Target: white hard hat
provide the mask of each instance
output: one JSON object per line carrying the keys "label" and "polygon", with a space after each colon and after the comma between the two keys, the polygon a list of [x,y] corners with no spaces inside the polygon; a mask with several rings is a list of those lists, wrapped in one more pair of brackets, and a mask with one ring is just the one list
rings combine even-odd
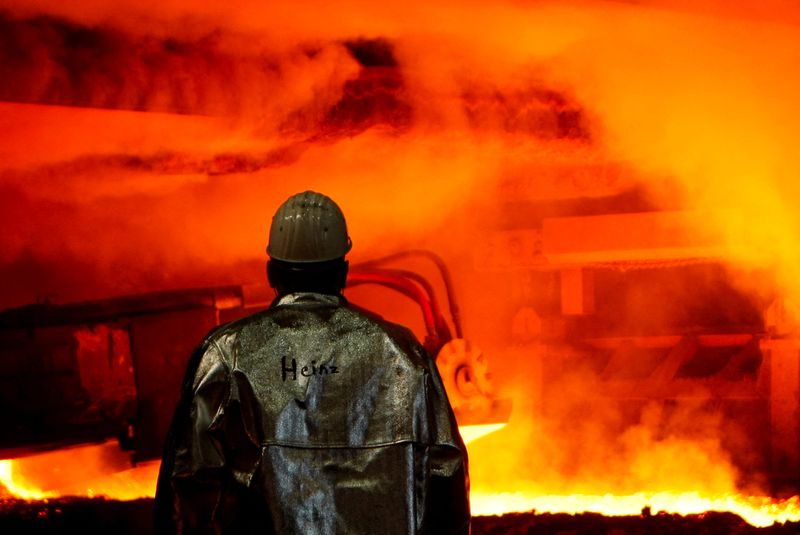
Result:
{"label": "white hard hat", "polygon": [[267,251],[268,255],[275,260],[298,263],[321,262],[344,257],[351,247],[351,241],[348,235],[344,215],[336,203],[327,196],[311,191],[307,191],[292,196],[279,207],[272,220]]}

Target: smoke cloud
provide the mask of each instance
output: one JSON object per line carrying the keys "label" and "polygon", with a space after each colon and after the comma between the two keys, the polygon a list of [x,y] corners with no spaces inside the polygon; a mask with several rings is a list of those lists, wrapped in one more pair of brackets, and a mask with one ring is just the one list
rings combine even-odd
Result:
{"label": "smoke cloud", "polygon": [[[271,214],[282,200],[301,189],[316,189],[334,197],[348,215],[356,261],[411,247],[435,248],[453,265],[468,336],[497,351],[496,376],[502,390],[515,394],[515,419],[506,432],[512,464],[476,465],[476,481],[488,486],[525,473],[539,492],[594,490],[626,493],[643,487],[682,490],[695,486],[698,470],[708,474],[708,492],[725,493],[742,484],[733,465],[750,444],[704,403],[680,405],[672,412],[646,405],[630,419],[618,407],[587,403],[580,393],[591,389],[597,378],[581,369],[564,376],[563,396],[541,420],[526,403],[537,383],[526,366],[536,359],[507,349],[517,308],[537,305],[542,316],[552,312],[556,282],[533,298],[529,273],[474,271],[476,235],[497,229],[536,225],[569,204],[608,198],[631,200],[621,211],[685,208],[704,212],[696,222],[726,247],[726,262],[737,267],[719,277],[732,280],[756,309],[773,285],[788,299],[798,299],[800,168],[793,149],[800,125],[798,11],[789,1],[731,5],[716,2],[441,2],[388,7],[369,2],[298,2],[274,7],[248,0],[203,8],[178,0],[135,2],[0,2],[0,177],[2,309],[44,298],[67,301],[158,289],[262,280],[266,234]],[[553,166],[624,166],[628,173],[598,180],[548,173]],[[656,467],[678,465],[678,473],[665,474]]]}

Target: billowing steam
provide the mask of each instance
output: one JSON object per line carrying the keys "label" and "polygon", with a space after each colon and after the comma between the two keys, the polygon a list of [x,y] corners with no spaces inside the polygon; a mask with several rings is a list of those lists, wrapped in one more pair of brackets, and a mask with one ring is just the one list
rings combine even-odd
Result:
{"label": "billowing steam", "polygon": [[[299,188],[317,188],[335,196],[348,212],[359,256],[393,233],[396,245],[421,241],[486,187],[506,164],[518,165],[504,138],[519,138],[513,150],[528,161],[533,153],[548,153],[547,141],[585,142],[590,137],[579,106],[531,72],[512,87],[470,75],[441,72],[455,84],[447,87],[429,86],[426,61],[444,61],[434,52],[420,64],[409,55],[416,55],[417,39],[366,38],[343,32],[338,36],[284,35],[272,42],[264,33],[247,40],[241,27],[219,28],[196,21],[166,38],[158,24],[142,29],[116,12],[107,26],[48,16],[4,15],[3,79],[11,81],[0,89],[4,104],[7,167],[1,172],[8,205],[2,216],[9,230],[1,269],[16,282],[5,306],[41,298],[61,300],[182,285],[260,278],[264,235],[273,206]],[[19,226],[31,210],[40,212],[35,225]],[[260,261],[234,271],[226,266],[251,259]]]}
{"label": "billowing steam", "polygon": [[[736,283],[755,296],[763,285],[778,285],[787,298],[800,299],[799,166],[795,148],[800,122],[799,13],[780,1],[735,8],[715,2],[505,2],[452,2],[384,7],[372,2],[296,2],[287,7],[242,0],[199,13],[191,2],[33,2],[23,9],[2,0],[0,22],[0,123],[0,222],[3,228],[0,275],[5,282],[0,308],[48,297],[62,301],[157,289],[261,280],[264,242],[271,212],[285,197],[302,189],[322,190],[341,203],[350,224],[356,260],[412,246],[435,248],[451,262],[463,298],[467,336],[500,348],[510,340],[513,311],[531,300],[524,292],[507,296],[508,287],[527,288],[524,273],[471,273],[476,232],[534,222],[549,214],[536,212],[530,201],[612,196],[637,202],[624,210],[688,208],[712,215],[695,221],[727,247],[728,261],[743,268]],[[577,401],[554,404],[549,418],[539,422],[523,411],[515,413],[516,428],[507,430],[508,464],[476,445],[476,484],[492,486],[523,479],[538,492],[677,490],[697,488],[697,473],[706,474],[703,490],[725,494],[741,483],[720,437],[737,435],[701,406],[677,406],[670,415],[648,406],[633,425],[614,410]],[[516,410],[524,410],[536,377],[521,354],[494,363],[501,385],[518,389]],[[574,176],[547,175],[546,168],[578,161],[633,169],[624,179],[577,185]],[[564,379],[564,393],[590,391],[592,378],[578,369]],[[524,190],[500,187],[510,181],[525,184]],[[514,381],[502,379],[506,364]]]}

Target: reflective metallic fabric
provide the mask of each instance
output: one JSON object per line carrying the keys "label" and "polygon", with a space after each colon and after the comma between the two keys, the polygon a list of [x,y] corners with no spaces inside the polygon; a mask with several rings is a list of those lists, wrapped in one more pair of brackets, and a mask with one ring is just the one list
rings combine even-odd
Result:
{"label": "reflective metallic fabric", "polygon": [[206,339],[189,365],[183,397],[174,419],[161,471],[156,501],[157,532],[213,532],[314,535],[353,534],[440,534],[469,532],[467,454],[435,364],[407,329],[383,321],[346,304],[342,297],[298,292],[281,298],[268,310],[220,328]]}

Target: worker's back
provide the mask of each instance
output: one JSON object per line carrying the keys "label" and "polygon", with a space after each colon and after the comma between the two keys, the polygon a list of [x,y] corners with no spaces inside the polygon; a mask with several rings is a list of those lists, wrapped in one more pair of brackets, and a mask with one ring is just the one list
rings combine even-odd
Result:
{"label": "worker's back", "polygon": [[268,246],[267,277],[279,297],[268,310],[221,328],[206,339],[189,363],[182,396],[168,438],[156,495],[156,531],[160,533],[252,533],[289,535],[469,533],[470,522],[466,452],[436,367],[409,331],[348,307],[341,294],[346,284],[349,263],[344,259],[352,245],[342,211],[330,197],[308,190],[288,198],[273,215]]}
{"label": "worker's back", "polygon": [[[162,468],[161,486],[170,479],[176,492],[175,509],[185,526],[215,524],[223,529],[309,535],[345,533],[360,534],[467,533],[469,521],[465,451],[435,365],[410,332],[349,307],[340,296],[296,292],[282,297],[268,310],[220,329],[207,339],[187,382],[186,400],[176,416],[170,450],[174,452],[173,466]],[[219,482],[217,499],[196,492],[194,481]]]}

